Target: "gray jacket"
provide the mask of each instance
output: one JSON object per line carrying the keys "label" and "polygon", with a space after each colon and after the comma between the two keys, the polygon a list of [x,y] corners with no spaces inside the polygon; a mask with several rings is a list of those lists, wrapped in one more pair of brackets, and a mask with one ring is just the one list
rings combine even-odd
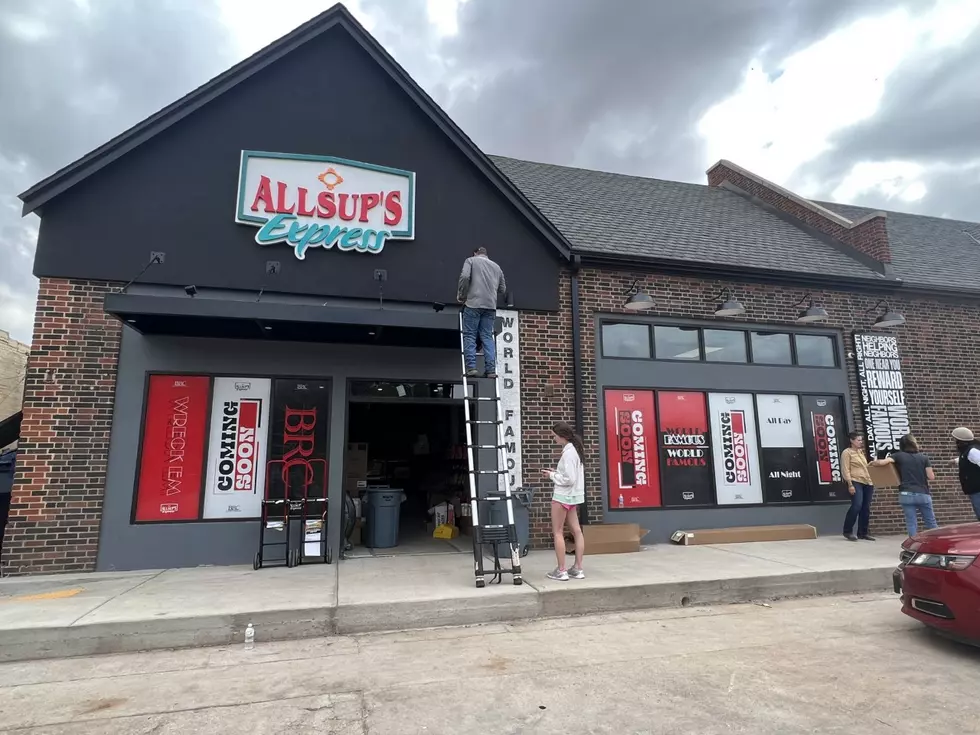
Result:
{"label": "gray jacket", "polygon": [[467,307],[474,309],[485,309],[496,310],[498,297],[506,295],[506,281],[502,270],[499,265],[485,256],[473,256],[465,260],[459,280],[457,297],[460,302],[464,302]]}

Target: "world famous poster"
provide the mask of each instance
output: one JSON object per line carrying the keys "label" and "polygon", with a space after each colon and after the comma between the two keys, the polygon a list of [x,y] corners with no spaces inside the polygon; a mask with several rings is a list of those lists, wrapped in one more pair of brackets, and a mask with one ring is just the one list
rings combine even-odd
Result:
{"label": "world famous poster", "polygon": [[807,463],[801,419],[799,396],[784,394],[758,394],[756,398],[759,429],[764,496],[767,503],[805,502],[809,500],[807,476]]}
{"label": "world famous poster", "polygon": [[205,492],[204,517],[210,519],[255,518],[260,515],[265,483],[266,456],[270,409],[271,380],[266,378],[240,378],[220,377],[214,379],[211,415],[211,423]]}
{"label": "world famous poster", "polygon": [[659,468],[656,450],[656,423],[653,390],[632,390],[606,389],[604,393],[609,505],[611,509],[634,509],[659,507],[661,503]]}
{"label": "world famous poster", "polygon": [[709,403],[716,492],[718,505],[753,504],[762,502],[762,490],[756,433],[754,403],[752,394],[730,393],[709,393]]}
{"label": "world famous poster", "polygon": [[841,464],[841,453],[848,443],[844,424],[841,398],[837,396],[801,396],[803,410],[805,439],[811,482],[811,498],[815,501],[835,501],[846,500],[850,498],[844,482]]}
{"label": "world famous poster", "polygon": [[710,431],[707,415],[707,403],[705,394],[700,392],[673,392],[663,391],[657,393],[662,501],[664,506],[700,506],[713,504],[712,471]]}

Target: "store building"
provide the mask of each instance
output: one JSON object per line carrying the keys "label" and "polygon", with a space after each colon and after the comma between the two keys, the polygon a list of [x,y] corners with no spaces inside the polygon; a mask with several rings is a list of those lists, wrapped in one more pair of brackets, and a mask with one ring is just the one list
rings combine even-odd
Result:
{"label": "store building", "polygon": [[[549,426],[564,419],[581,426],[589,453],[589,522],[638,521],[658,543],[677,529],[802,522],[839,534],[846,499],[837,459],[850,427],[867,428],[881,450],[910,428],[937,457],[951,456],[950,428],[962,424],[980,427],[975,374],[980,291],[976,262],[980,225],[810,203],[725,161],[711,168],[706,187],[486,157],[340,5],[335,7],[22,195],[26,210],[42,216],[35,270],[41,282],[4,562],[9,573],[249,563],[256,549],[265,466],[301,457],[329,497],[328,541],[337,553],[343,497],[362,476],[378,472],[414,488],[403,514],[423,530],[432,487],[459,492],[460,362],[455,290],[460,264],[481,244],[507,273],[510,292],[500,337],[507,433],[516,439],[510,482],[523,486],[557,459]],[[971,517],[952,473],[940,468],[936,507],[943,523]],[[894,492],[879,493],[872,529],[883,534],[902,528]],[[548,543],[547,498],[540,495],[532,510],[532,542]]]}

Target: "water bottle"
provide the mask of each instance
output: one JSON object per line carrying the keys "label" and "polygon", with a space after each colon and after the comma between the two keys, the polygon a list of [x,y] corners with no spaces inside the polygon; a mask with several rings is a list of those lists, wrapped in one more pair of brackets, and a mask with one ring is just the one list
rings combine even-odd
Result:
{"label": "water bottle", "polygon": [[618,497],[618,507],[621,509],[625,508],[624,507],[624,497],[622,493],[620,493]]}
{"label": "water bottle", "polygon": [[249,623],[245,631],[245,650],[250,651],[254,649],[255,631],[252,623]]}

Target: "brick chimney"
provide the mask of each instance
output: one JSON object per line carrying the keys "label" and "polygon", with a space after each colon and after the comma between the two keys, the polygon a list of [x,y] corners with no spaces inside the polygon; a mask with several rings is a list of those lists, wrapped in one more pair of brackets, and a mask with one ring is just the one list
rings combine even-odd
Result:
{"label": "brick chimney", "polygon": [[852,247],[861,253],[881,263],[891,263],[891,255],[886,224],[886,215],[882,212],[875,212],[853,221],[801,197],[726,160],[721,160],[707,170],[709,186],[733,188],[754,197],[831,237]]}

